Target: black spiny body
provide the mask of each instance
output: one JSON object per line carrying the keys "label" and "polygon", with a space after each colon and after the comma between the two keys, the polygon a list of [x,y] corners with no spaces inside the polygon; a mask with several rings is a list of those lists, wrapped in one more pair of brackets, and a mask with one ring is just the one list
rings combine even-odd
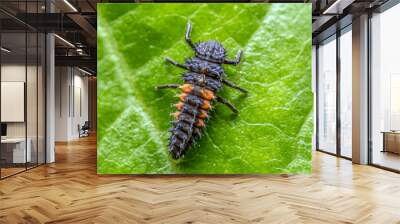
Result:
{"label": "black spiny body", "polygon": [[247,91],[225,79],[225,75],[222,64],[227,64],[236,65],[240,62],[242,51],[239,51],[235,60],[230,60],[226,59],[226,52],[223,46],[218,41],[207,41],[194,44],[190,39],[191,25],[192,24],[188,23],[186,33],[186,41],[195,52],[195,56],[186,60],[185,64],[180,64],[168,58],[166,60],[174,65],[188,70],[182,74],[184,85],[174,84],[169,84],[157,86],[156,89],[171,88],[179,88],[183,91],[179,96],[180,101],[176,105],[178,111],[174,113],[175,119],[172,123],[173,127],[170,129],[171,135],[169,141],[169,151],[173,158],[177,159],[181,158],[184,154],[194,143],[201,135],[202,131],[205,126],[205,121],[209,116],[209,111],[212,107],[212,103],[216,101],[227,105],[234,113],[238,113],[237,109],[227,100],[220,97],[216,94],[222,89],[223,84],[238,90],[247,94]]}

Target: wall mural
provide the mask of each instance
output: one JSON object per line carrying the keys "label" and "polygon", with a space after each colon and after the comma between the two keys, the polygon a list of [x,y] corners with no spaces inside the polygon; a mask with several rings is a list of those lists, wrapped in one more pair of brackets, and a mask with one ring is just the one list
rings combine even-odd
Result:
{"label": "wall mural", "polygon": [[313,97],[311,86],[311,4],[229,4],[98,4],[98,174],[255,174],[278,173],[309,173],[311,169],[311,141],[313,129]]}

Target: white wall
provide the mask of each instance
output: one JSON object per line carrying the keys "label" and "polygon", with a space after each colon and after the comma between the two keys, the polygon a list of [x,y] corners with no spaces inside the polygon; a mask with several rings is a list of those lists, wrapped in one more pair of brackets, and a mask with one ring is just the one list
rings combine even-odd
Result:
{"label": "white wall", "polygon": [[[22,82],[26,85],[26,68],[30,71],[33,67],[26,67],[25,64],[21,64],[15,63],[17,64],[2,64],[1,69],[1,82]],[[22,121],[18,122],[4,122],[7,126],[7,138],[20,138],[24,139],[26,136],[28,139],[32,136],[26,135],[27,128],[33,129],[31,126],[27,127],[27,123],[25,119],[25,101],[22,107],[18,113],[22,112],[23,116]],[[36,147],[31,144],[26,145],[28,150],[27,157],[27,161],[30,162],[32,161],[32,151],[36,151]],[[4,106],[2,101],[2,108],[1,106],[2,113],[14,113],[8,107]],[[23,162],[26,160],[23,158],[16,160],[13,157],[13,161]],[[1,98],[3,99],[9,97],[6,95],[2,95]],[[24,88],[22,93],[25,94],[25,85]],[[8,146],[6,144],[2,144],[2,147]],[[4,89],[1,90],[2,94],[4,94]],[[18,155],[25,155],[25,152],[22,153]],[[32,143],[32,142],[28,140],[28,143]],[[29,122],[31,120],[28,118]],[[25,151],[27,149],[22,149]],[[36,157],[36,153],[34,156]]]}
{"label": "white wall", "polygon": [[[1,80],[4,81],[18,81],[25,82],[26,69],[25,64],[23,65],[15,64],[1,65]],[[25,122],[7,122],[7,137],[25,137]],[[1,108],[2,110],[6,110],[6,108]]]}
{"label": "white wall", "polygon": [[[12,63],[14,64],[3,64],[1,67],[2,82],[24,82],[26,85],[26,107],[22,106],[22,114],[26,112],[27,120],[20,122],[5,122],[7,125],[7,137],[12,138],[24,138],[25,134],[29,140],[32,153],[32,161],[35,162],[37,157],[40,163],[44,163],[44,159],[45,141],[44,137],[45,133],[44,102],[45,97],[44,95],[45,91],[44,86],[44,75],[42,72],[42,67],[22,64]],[[3,112],[13,108],[6,108],[2,107]],[[7,111],[12,113],[12,111]]]}
{"label": "white wall", "polygon": [[70,78],[68,75],[68,71],[69,71],[67,67],[56,67],[55,70],[55,141],[61,141],[68,140],[68,134],[69,130],[68,121],[69,112],[68,111],[69,106],[68,102],[69,98],[68,94],[69,90]]}
{"label": "white wall", "polygon": [[[33,79],[29,76],[33,73],[36,77],[36,66],[29,66],[25,67],[25,64],[21,65],[22,64],[5,64],[1,66],[1,81],[6,82],[12,81],[25,82],[26,70],[28,73],[29,84],[36,86],[36,80],[31,80]],[[7,122],[7,133],[8,137],[25,137],[25,122]],[[36,88],[27,88],[27,97],[28,97],[27,101],[28,107],[30,107],[28,112],[31,112],[32,110],[36,111]],[[27,113],[28,122],[34,121],[35,124],[28,124],[28,129],[31,127],[36,130],[36,121],[37,117],[36,113]],[[3,110],[7,110],[7,108],[0,108]],[[29,104],[34,101],[34,104],[30,105]],[[29,138],[29,132],[28,135]]]}
{"label": "white wall", "polygon": [[78,137],[79,133],[77,128],[78,124],[83,125],[85,121],[88,121],[88,78],[87,76],[83,76],[82,77],[83,73],[79,72],[77,76],[76,71],[78,70],[75,70],[74,81],[73,85],[74,85],[74,93],[74,108],[72,108],[73,113],[72,126],[73,127],[71,131],[72,136]]}
{"label": "white wall", "polygon": [[78,69],[70,67],[56,67],[56,76],[55,107],[55,121],[56,125],[55,138],[56,141],[67,141],[79,138],[78,125],[83,125],[88,119],[88,78],[81,72]]}

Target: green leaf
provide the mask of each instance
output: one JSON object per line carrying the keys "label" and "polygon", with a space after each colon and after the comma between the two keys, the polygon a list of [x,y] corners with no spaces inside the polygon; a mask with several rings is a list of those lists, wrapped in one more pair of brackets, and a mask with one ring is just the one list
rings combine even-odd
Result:
{"label": "green leaf", "polygon": [[[182,173],[210,174],[275,173],[308,173],[311,169],[311,138],[313,127],[313,98],[311,87],[311,4],[253,4],[98,4],[98,172],[103,174]],[[183,159],[176,161],[170,158],[167,149],[171,116],[174,109],[171,105],[177,102],[176,90],[155,91],[154,87],[159,84],[182,83],[181,78],[182,70],[163,62],[167,56],[181,62],[194,55],[192,51],[185,43],[184,36],[186,25],[189,20],[193,23],[192,38],[195,41],[214,39],[223,43],[228,52],[228,58],[234,58],[237,50],[244,50],[244,62],[237,66],[224,65],[229,80],[249,90],[248,97],[226,86],[220,94],[231,101],[241,112],[236,116],[223,105],[216,103],[203,137],[196,146],[189,150]]]}

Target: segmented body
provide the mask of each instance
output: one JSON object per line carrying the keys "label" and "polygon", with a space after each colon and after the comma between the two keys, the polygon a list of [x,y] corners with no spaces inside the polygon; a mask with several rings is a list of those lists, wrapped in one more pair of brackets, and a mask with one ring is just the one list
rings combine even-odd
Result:
{"label": "segmented body", "polygon": [[180,101],[176,105],[178,111],[174,113],[175,119],[172,123],[173,127],[170,129],[171,135],[169,139],[169,151],[173,158],[177,159],[181,158],[190,147],[194,144],[196,140],[200,138],[206,125],[206,121],[209,117],[209,113],[212,108],[213,101],[217,101],[229,107],[235,114],[239,111],[227,100],[220,97],[216,93],[222,89],[223,84],[247,94],[246,90],[225,79],[225,75],[222,64],[237,65],[241,59],[242,51],[238,52],[236,59],[232,60],[226,59],[226,52],[222,44],[216,41],[212,41],[200,42],[195,44],[190,40],[191,24],[188,23],[185,37],[186,41],[195,53],[195,57],[190,58],[186,60],[185,64],[181,64],[166,57],[166,61],[176,66],[186,70],[182,76],[184,83],[183,85],[175,84],[168,84],[157,86],[156,89],[173,88],[180,88],[182,92],[179,96]]}
{"label": "segmented body", "polygon": [[209,112],[212,107],[212,103],[216,96],[216,94],[222,87],[221,77],[224,73],[221,64],[211,62],[195,57],[186,61],[186,65],[191,69],[183,74],[183,79],[185,83],[181,88],[182,92],[179,96],[180,101],[175,105],[178,110],[175,114],[175,120],[173,123],[169,144],[169,150],[174,159],[179,158],[185,153],[185,151],[193,145],[195,141],[201,137],[201,134],[206,124],[205,120],[209,117]]}

